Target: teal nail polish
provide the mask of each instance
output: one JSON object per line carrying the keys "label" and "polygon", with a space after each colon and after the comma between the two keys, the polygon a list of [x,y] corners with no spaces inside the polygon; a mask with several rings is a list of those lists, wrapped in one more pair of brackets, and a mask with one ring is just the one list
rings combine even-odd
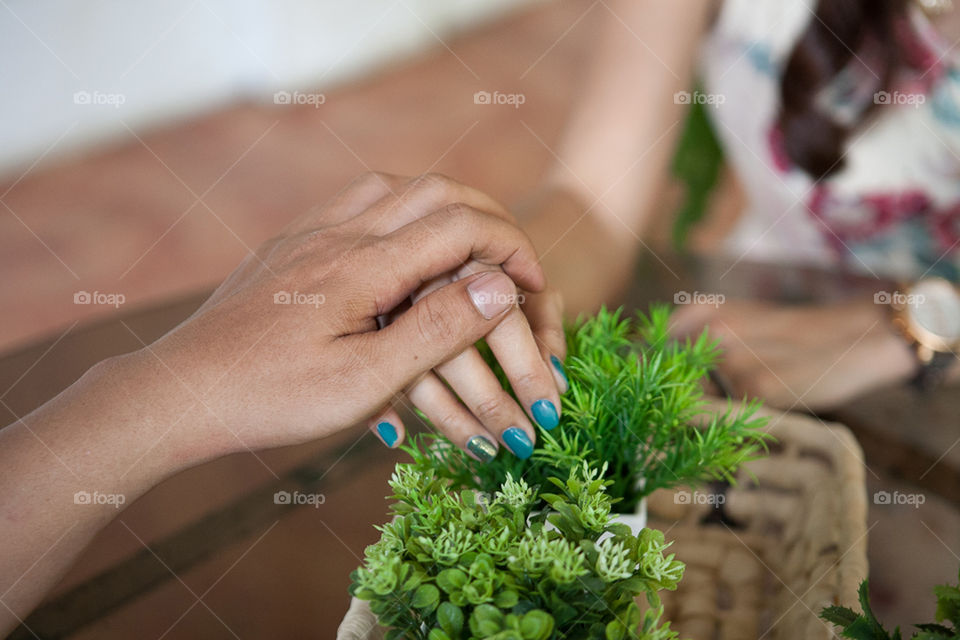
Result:
{"label": "teal nail polish", "polygon": [[531,412],[536,422],[542,427],[547,430],[553,430],[559,423],[559,417],[556,409],[553,403],[545,399],[541,399],[532,404]]}
{"label": "teal nail polish", "polygon": [[377,432],[386,445],[391,448],[397,443],[398,436],[396,428],[388,422],[380,422],[376,427]]}
{"label": "teal nail polish", "polygon": [[533,449],[533,445],[526,433],[521,429],[517,427],[511,427],[503,432],[502,437],[504,442],[509,449],[520,459],[527,459],[532,455]]}
{"label": "teal nail polish", "polygon": [[550,360],[552,365],[564,382],[566,388],[569,388],[569,380],[565,372],[565,369],[562,363],[558,357],[554,355],[550,355]]}

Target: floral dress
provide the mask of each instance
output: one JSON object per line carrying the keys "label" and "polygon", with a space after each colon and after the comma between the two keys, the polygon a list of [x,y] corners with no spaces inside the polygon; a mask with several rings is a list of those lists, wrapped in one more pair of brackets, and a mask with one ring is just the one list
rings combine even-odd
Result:
{"label": "floral dress", "polygon": [[911,280],[927,275],[940,275],[956,282],[960,276],[960,58],[914,5],[898,30],[904,38],[908,68],[898,74],[890,91],[863,95],[865,65],[851,64],[818,99],[839,120],[850,118],[869,100],[872,111],[847,139],[843,168],[821,181],[792,165],[783,150],[775,123],[779,105],[780,74],[797,40],[814,18],[815,5],[805,0],[727,0],[703,47],[702,70],[706,104],[728,159],[746,190],[749,203],[727,241],[726,251],[736,259],[847,267],[876,276]]}

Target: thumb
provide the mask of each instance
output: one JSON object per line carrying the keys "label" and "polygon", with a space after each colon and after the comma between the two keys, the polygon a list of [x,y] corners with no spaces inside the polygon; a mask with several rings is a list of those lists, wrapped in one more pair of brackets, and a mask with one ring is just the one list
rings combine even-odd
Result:
{"label": "thumb", "polygon": [[407,386],[419,376],[462,352],[493,329],[502,319],[506,312],[517,305],[517,287],[510,277],[499,271],[491,271],[455,281],[432,292],[420,299],[383,329],[356,337],[372,341],[367,352],[375,354],[376,365],[383,374],[382,378],[398,392]]}

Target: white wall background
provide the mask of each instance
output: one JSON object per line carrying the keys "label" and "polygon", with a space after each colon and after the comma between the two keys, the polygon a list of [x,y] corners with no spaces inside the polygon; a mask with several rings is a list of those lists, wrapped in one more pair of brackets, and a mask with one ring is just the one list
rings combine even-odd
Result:
{"label": "white wall background", "polygon": [[272,98],[273,91],[328,87],[440,42],[457,30],[497,16],[527,0],[0,0],[0,173],[56,158],[141,128],[222,105],[237,98]]}

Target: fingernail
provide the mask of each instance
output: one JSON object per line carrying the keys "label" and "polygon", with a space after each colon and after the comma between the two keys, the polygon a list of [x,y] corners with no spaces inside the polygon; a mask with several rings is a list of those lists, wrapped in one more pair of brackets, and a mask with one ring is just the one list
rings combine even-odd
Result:
{"label": "fingernail", "polygon": [[535,421],[542,427],[547,430],[553,430],[559,423],[559,417],[556,409],[554,405],[551,401],[545,399],[541,399],[532,404],[531,411]]}
{"label": "fingernail", "polygon": [[386,445],[391,448],[396,444],[398,437],[396,428],[390,422],[380,422],[376,427],[377,433]]}
{"label": "fingernail", "polygon": [[502,437],[504,442],[509,449],[520,459],[527,459],[532,455],[533,449],[533,445],[526,433],[521,429],[517,427],[511,427],[503,432]]}
{"label": "fingernail", "polygon": [[558,357],[554,355],[550,355],[550,360],[554,370],[554,375],[558,383],[560,392],[561,394],[566,392],[569,388],[569,382],[562,363]]}
{"label": "fingernail", "polygon": [[495,446],[490,440],[483,436],[478,435],[470,438],[467,444],[467,450],[476,456],[481,462],[485,463],[494,459],[497,454],[497,450]]}
{"label": "fingernail", "polygon": [[517,300],[516,287],[512,280],[503,273],[495,272],[488,272],[478,277],[469,284],[467,289],[473,303],[485,319],[492,319],[515,305]]}

